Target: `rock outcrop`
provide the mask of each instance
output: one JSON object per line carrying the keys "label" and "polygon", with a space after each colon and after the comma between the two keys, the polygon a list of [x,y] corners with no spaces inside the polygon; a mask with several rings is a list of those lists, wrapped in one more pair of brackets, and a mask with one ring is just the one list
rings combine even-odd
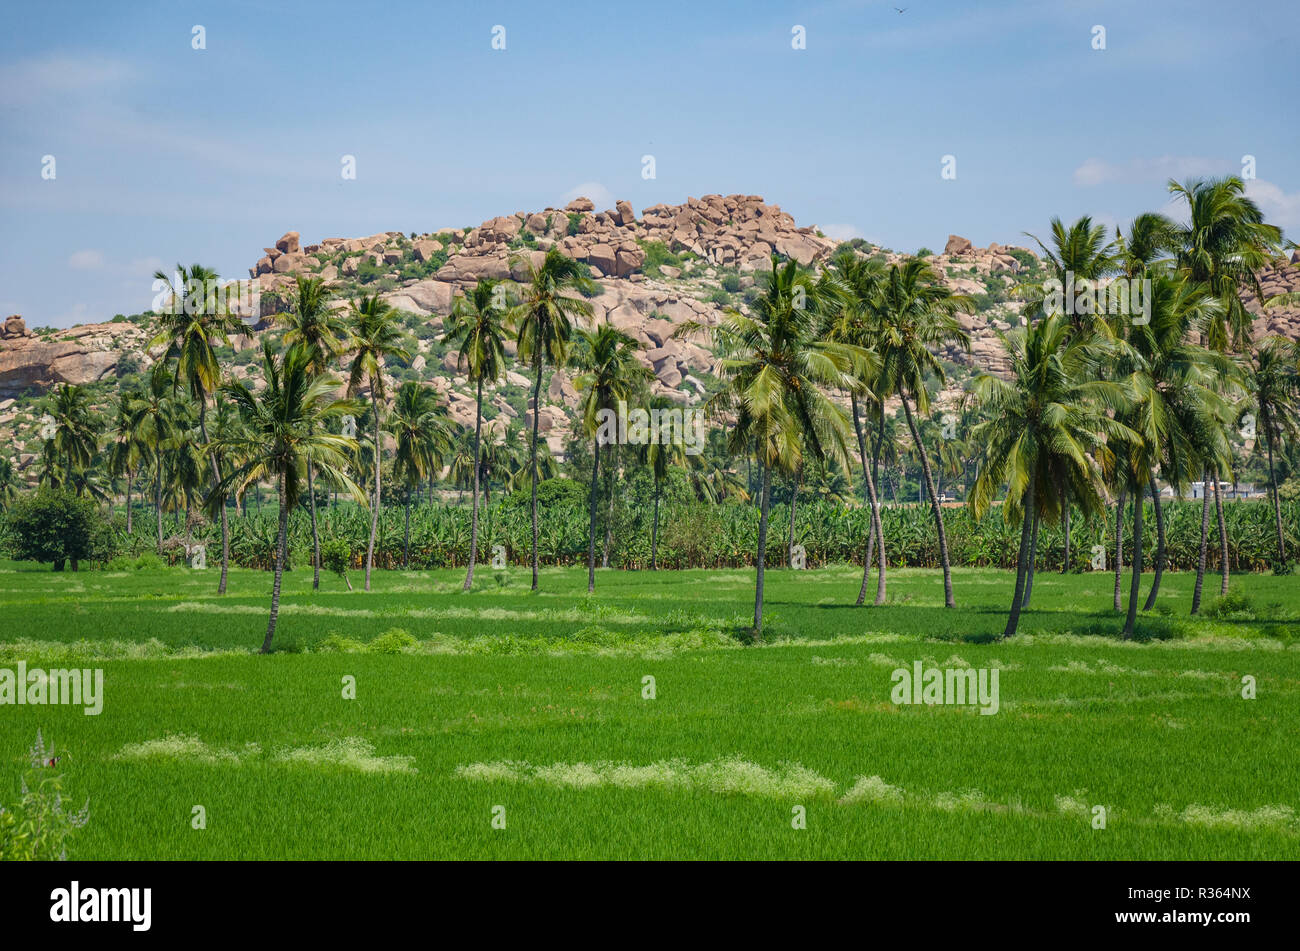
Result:
{"label": "rock outcrop", "polygon": [[107,323],[82,325],[48,334],[38,335],[28,330],[23,319],[15,314],[6,320],[0,339],[0,398],[15,397],[31,391],[40,391],[61,383],[82,384],[96,382],[113,375],[124,352],[145,345],[144,333],[131,323]]}

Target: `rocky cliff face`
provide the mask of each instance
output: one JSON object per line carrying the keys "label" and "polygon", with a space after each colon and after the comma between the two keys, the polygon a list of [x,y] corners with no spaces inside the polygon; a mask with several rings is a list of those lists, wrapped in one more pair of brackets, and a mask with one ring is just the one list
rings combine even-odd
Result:
{"label": "rocky cliff face", "polygon": [[6,320],[0,338],[0,398],[10,398],[32,391],[41,391],[60,383],[81,384],[97,382],[113,375],[124,353],[143,348],[145,333],[130,323],[89,324],[39,335],[30,331],[21,317],[14,314]]}
{"label": "rocky cliff face", "polygon": [[[811,266],[831,256],[837,243],[755,195],[692,197],[680,205],[657,204],[637,214],[626,200],[599,212],[588,198],[578,198],[565,207],[499,216],[474,227],[408,235],[388,231],[360,238],[330,238],[303,246],[299,232],[288,232],[266,249],[250,270],[262,289],[260,313],[244,315],[255,320],[283,309],[297,274],[319,277],[334,285],[342,296],[379,291],[387,301],[423,324],[411,369],[437,389],[457,422],[473,424],[473,397],[458,364],[458,355],[435,345],[455,297],[483,278],[520,278],[553,247],[590,266],[600,292],[591,301],[594,319],[611,323],[641,343],[640,360],[655,373],[654,392],[685,404],[700,399],[718,366],[705,341],[674,340],[671,333],[686,320],[716,325],[726,306],[745,307],[744,297],[775,252]],[[0,400],[42,391],[58,383],[92,383],[151,362],[145,348],[149,328],[130,321],[85,325],[68,330],[32,332],[17,316],[8,318],[0,335]],[[971,355],[952,347],[941,355],[952,362],[1001,374],[1009,369],[996,332],[1010,329],[1020,308],[1006,293],[1038,259],[1025,249],[994,244],[983,249],[954,234],[929,263],[953,290],[977,298],[976,312],[959,317],[972,339]],[[538,425],[558,453],[578,397],[565,373],[554,374]],[[530,423],[532,410],[519,397],[531,382],[514,372],[489,398],[497,413],[488,430],[501,433],[509,422]],[[1279,333],[1300,340],[1300,306],[1262,309],[1252,299],[1256,334]],[[1291,263],[1281,262],[1261,275],[1266,295],[1300,291],[1299,253]],[[232,342],[236,353],[256,344],[256,329]],[[891,262],[905,256],[872,248]],[[246,364],[233,370],[254,378]]]}

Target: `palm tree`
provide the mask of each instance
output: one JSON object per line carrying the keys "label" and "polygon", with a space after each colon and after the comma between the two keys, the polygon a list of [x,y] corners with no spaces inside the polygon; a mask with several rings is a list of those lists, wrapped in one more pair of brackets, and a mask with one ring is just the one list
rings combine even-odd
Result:
{"label": "palm tree", "polygon": [[148,453],[148,447],[132,420],[131,406],[142,397],[138,390],[128,389],[119,393],[114,415],[114,424],[109,441],[107,460],[108,471],[114,478],[125,477],[126,532],[130,536],[133,523],[132,500],[131,496],[135,477]]}
{"label": "palm tree", "polygon": [[879,384],[879,362],[874,349],[879,331],[879,291],[886,272],[881,263],[847,251],[833,259],[833,284],[843,304],[824,333],[827,339],[857,346],[871,357],[856,376],[857,385],[849,391],[854,432],[856,436],[871,517],[871,528],[868,536],[862,581],[856,603],[864,604],[874,546],[879,562],[875,605],[884,604],[886,599],[886,556],[877,490],[873,467],[869,466],[867,448],[860,417],[860,400],[879,406],[881,401],[877,388]]}
{"label": "palm tree", "polygon": [[0,458],[0,511],[6,511],[17,500],[21,483],[13,459],[6,456]]}
{"label": "palm tree", "polygon": [[[1185,490],[1201,469],[1206,456],[1222,456],[1226,449],[1221,426],[1216,444],[1212,423],[1227,416],[1227,405],[1219,391],[1236,375],[1230,360],[1193,342],[1194,334],[1216,318],[1220,306],[1203,288],[1168,274],[1156,273],[1151,282],[1149,321],[1145,324],[1116,323],[1115,330],[1127,333],[1127,345],[1111,368],[1134,383],[1137,400],[1126,422],[1142,435],[1147,444],[1139,453],[1148,467],[1129,467],[1135,483],[1125,487],[1140,502],[1143,492],[1150,491],[1158,531],[1154,581],[1143,610],[1154,608],[1164,568],[1166,539],[1162,504],[1154,472],[1156,466],[1177,493]],[[1135,537],[1135,552],[1141,542]]]}
{"label": "palm tree", "polygon": [[929,413],[929,395],[925,385],[927,375],[934,375],[942,386],[946,379],[942,364],[930,350],[955,343],[969,352],[970,339],[956,318],[956,312],[973,310],[973,302],[965,296],[953,294],[939,282],[938,276],[923,260],[910,259],[902,265],[892,265],[880,291],[881,322],[876,348],[881,362],[882,390],[900,397],[910,433],[920,459],[923,477],[937,531],[947,607],[955,607],[947,543],[940,503],[936,491],[929,460],[913,414],[912,403],[922,415]]}
{"label": "palm tree", "polygon": [[406,381],[399,387],[390,420],[390,431],[394,434],[396,442],[394,473],[405,486],[405,526],[403,567],[409,568],[410,510],[411,495],[422,480],[441,470],[444,456],[450,451],[452,441],[447,418],[438,405],[436,393],[429,387],[417,381]]}
{"label": "palm tree", "polygon": [[97,454],[102,427],[102,422],[92,408],[89,391],[83,386],[63,383],[55,390],[49,409],[53,422],[53,432],[45,442],[44,451],[46,462],[46,481],[56,485],[74,486],[77,473],[88,468]]}
{"label": "palm tree", "polygon": [[[722,347],[720,371],[728,386],[709,398],[704,407],[711,416],[732,420],[728,444],[736,454],[754,442],[761,471],[760,507],[753,635],[758,642],[762,639],[762,613],[772,471],[792,475],[807,458],[817,463],[828,456],[841,463],[847,463],[848,414],[827,395],[826,387],[850,390],[866,355],[860,347],[822,339],[817,332],[832,305],[823,287],[791,260],[782,267],[773,255],[772,271],[763,275],[763,292],[751,303],[752,317],[730,309],[713,331]],[[674,331],[678,337],[700,332],[704,326],[690,321]]]}
{"label": "palm tree", "polygon": [[1126,278],[1136,278],[1153,271],[1164,271],[1172,261],[1165,256],[1178,251],[1177,226],[1164,215],[1148,212],[1137,215],[1130,224],[1127,235],[1117,228],[1113,259],[1115,266]]}
{"label": "palm tree", "polygon": [[458,367],[468,367],[468,377],[476,386],[476,407],[472,464],[472,512],[470,549],[464,591],[472,588],[477,549],[479,522],[479,487],[481,468],[481,436],[483,391],[485,383],[495,385],[505,370],[504,346],[507,329],[506,285],[491,279],[482,279],[468,296],[457,297],[450,314],[444,339],[458,350]]}
{"label": "palm tree", "polygon": [[[328,372],[332,363],[346,351],[349,334],[346,322],[332,304],[334,297],[333,292],[321,278],[311,278],[296,274],[294,294],[289,312],[276,315],[276,319],[286,325],[283,341],[287,347],[301,342],[307,347],[312,358],[311,372],[318,375]],[[310,520],[313,543],[313,590],[319,590],[321,559],[312,461],[307,459],[307,479]]]}
{"label": "palm tree", "polygon": [[[1047,247],[1037,236],[1030,235],[1042,250],[1046,268],[1062,297],[1072,297],[1080,287],[1098,288],[1122,266],[1121,243],[1108,241],[1105,226],[1094,223],[1090,216],[1083,216],[1067,227],[1059,217],[1050,221],[1052,248]],[[1050,294],[1045,283],[1018,285],[1016,289],[1027,301],[1021,315],[1029,322],[1041,318],[1049,307]],[[1080,312],[1071,301],[1065,308],[1074,327],[1089,327],[1100,315],[1087,311]],[[1068,571],[1072,505],[1067,498],[1064,509],[1065,567]],[[1026,598],[1032,593],[1034,569],[1037,547],[1036,529],[1031,539]],[[1141,244],[1136,250],[1140,255],[1148,252],[1147,244]],[[1149,223],[1144,220],[1142,226],[1145,237]]]}
{"label": "palm tree", "polygon": [[[1221,306],[1218,316],[1204,329],[1202,342],[1217,351],[1224,352],[1231,348],[1242,354],[1249,349],[1252,319],[1241,298],[1247,291],[1263,302],[1263,292],[1256,273],[1272,261],[1281,249],[1281,230],[1265,223],[1258,205],[1246,196],[1244,182],[1235,176],[1221,179],[1193,180],[1183,185],[1171,179],[1168,184],[1169,192],[1188,205],[1188,221],[1173,228],[1177,267],[1187,280],[1204,285]],[[1226,530],[1218,488],[1222,471],[1215,465],[1205,473],[1205,484],[1212,481],[1220,542],[1221,572],[1221,594],[1228,591],[1230,568]],[[1198,609],[1202,570],[1198,568],[1198,583],[1194,592],[1193,613]],[[1208,529],[1208,486],[1201,520]],[[1203,532],[1200,549],[1205,550],[1206,538]]]}
{"label": "palm tree", "polygon": [[[1106,227],[1093,222],[1090,216],[1083,216],[1067,228],[1059,217],[1051,219],[1052,247],[1048,247],[1034,235],[1030,235],[1043,251],[1044,266],[1063,294],[1073,293],[1070,285],[1086,280],[1094,287],[1116,269],[1115,245],[1108,241]],[[1029,323],[1046,315],[1050,294],[1044,284],[1021,284],[1015,289],[1027,300],[1022,314]],[[1071,321],[1076,327],[1087,323],[1094,315],[1076,313],[1071,305]]]}
{"label": "palm tree", "polygon": [[1246,369],[1246,384],[1257,413],[1257,432],[1261,432],[1266,447],[1270,489],[1274,509],[1278,568],[1287,563],[1281,513],[1279,489],[1273,455],[1284,437],[1295,438],[1300,435],[1300,378],[1297,374],[1297,349],[1295,343],[1284,338],[1272,337],[1254,346]]}
{"label": "palm tree", "polygon": [[163,554],[162,498],[166,454],[170,445],[174,442],[179,399],[175,394],[172,378],[165,363],[159,361],[151,371],[147,389],[128,403],[131,425],[144,445],[154,475],[154,499],[157,533],[157,555]]}
{"label": "palm tree", "polygon": [[370,582],[381,501],[382,477],[381,405],[386,389],[382,368],[387,358],[409,359],[409,355],[396,311],[376,294],[362,297],[352,308],[351,344],[354,353],[349,371],[348,394],[354,397],[364,381],[368,386],[374,421],[374,491],[371,512],[371,525],[367,550],[364,591],[370,591]]}
{"label": "palm tree", "polygon": [[[191,397],[198,403],[199,432],[205,446],[209,441],[206,420],[208,398],[214,395],[220,382],[221,369],[215,348],[229,343],[229,335],[242,333],[246,329],[242,319],[217,304],[215,290],[218,273],[197,263],[187,269],[178,264],[177,272],[183,283],[177,288],[163,271],[156,271],[154,277],[166,283],[171,295],[170,307],[159,317],[159,329],[148,346],[167,345],[162,361],[175,364],[173,385],[186,384]],[[229,532],[227,511],[223,500],[220,510],[222,549],[218,594],[226,593],[229,558]],[[209,453],[214,487],[222,481],[220,462],[216,454]]]}
{"label": "palm tree", "polygon": [[532,400],[532,427],[530,447],[532,555],[532,590],[538,589],[538,518],[537,503],[540,394],[544,368],[548,364],[558,368],[566,364],[574,320],[588,318],[592,309],[588,301],[571,296],[570,292],[593,293],[595,288],[587,266],[567,257],[556,248],[550,248],[539,267],[529,263],[520,303],[510,311],[510,319],[517,328],[518,358],[531,367],[535,376]]}
{"label": "palm tree", "polygon": [[1249,291],[1262,303],[1264,299],[1257,273],[1275,259],[1282,246],[1281,230],[1264,222],[1262,213],[1255,202],[1246,196],[1244,182],[1236,176],[1221,179],[1195,180],[1182,184],[1171,179],[1167,185],[1170,193],[1187,203],[1189,218],[1186,223],[1175,226],[1173,237],[1177,246],[1176,259],[1178,267],[1191,281],[1205,285],[1209,293],[1221,303],[1221,310],[1205,331],[1207,345],[1221,351],[1231,348],[1244,353],[1249,347],[1253,317],[1246,309],[1241,296]]}
{"label": "palm tree", "polygon": [[612,413],[620,401],[627,403],[653,378],[653,373],[636,360],[641,350],[635,340],[608,324],[603,324],[594,331],[577,330],[578,342],[573,362],[581,372],[574,380],[575,387],[585,393],[582,403],[583,430],[592,440],[593,459],[589,506],[588,593],[595,590],[595,534],[596,530],[599,462],[602,445],[613,446],[617,438],[601,420],[602,412]]}
{"label": "palm tree", "polygon": [[984,373],[975,380],[975,393],[989,417],[973,431],[971,440],[988,448],[975,480],[969,503],[978,519],[984,516],[1002,484],[1008,486],[1002,514],[1007,521],[1021,520],[1021,534],[1015,591],[1003,637],[1015,635],[1024,599],[1034,525],[1040,520],[1053,524],[1063,519],[1067,497],[1087,515],[1101,514],[1105,509],[1103,473],[1112,452],[1110,445],[1132,434],[1109,414],[1125,405],[1125,394],[1118,384],[1096,379],[1109,350],[1104,337],[1072,325],[1065,314],[1053,313],[1002,338],[1012,366],[1009,381]]}
{"label": "palm tree", "polygon": [[[659,530],[659,515],[662,486],[671,466],[686,467],[688,457],[684,445],[680,442],[655,440],[641,445],[638,450],[641,461],[649,468],[653,482],[653,512],[650,569],[657,570],[657,546]],[[649,399],[649,411],[672,409],[676,404],[668,397],[659,396]]]}
{"label": "palm tree", "polygon": [[233,460],[233,468],[209,498],[209,506],[222,503],[232,494],[241,496],[248,486],[270,477],[278,487],[279,507],[272,596],[268,626],[261,653],[269,653],[278,617],[282,578],[287,552],[287,517],[298,501],[308,458],[332,483],[345,489],[362,506],[366,496],[344,471],[356,441],[327,431],[326,422],[356,411],[355,401],[333,398],[340,381],[330,376],[311,373],[315,355],[303,344],[293,345],[278,358],[270,342],[263,340],[262,371],[266,386],[257,394],[241,381],[230,382],[222,389],[238,411],[243,425],[240,431],[213,444],[209,449]]}

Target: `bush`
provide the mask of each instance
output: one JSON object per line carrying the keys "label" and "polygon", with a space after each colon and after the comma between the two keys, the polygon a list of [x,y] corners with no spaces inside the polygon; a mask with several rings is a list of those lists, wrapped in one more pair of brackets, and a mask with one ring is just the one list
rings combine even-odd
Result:
{"label": "bush", "polygon": [[419,645],[418,640],[405,629],[393,628],[377,636],[368,643],[332,632],[314,646],[314,651],[322,653],[374,654],[398,654],[408,652]]}
{"label": "bush", "polygon": [[327,538],[321,540],[320,547],[321,564],[325,569],[334,573],[342,579],[350,590],[353,590],[346,574],[352,563],[353,553],[351,545],[342,538]]}
{"label": "bush", "polygon": [[740,290],[741,283],[740,276],[733,274],[728,274],[722,277],[721,282],[723,289],[730,293],[734,293]]}
{"label": "bush", "polygon": [[394,628],[384,632],[371,641],[367,653],[399,654],[418,646],[418,640],[405,629]]}
{"label": "bush", "polygon": [[1204,616],[1215,619],[1226,620],[1254,620],[1256,615],[1254,606],[1250,599],[1238,588],[1232,587],[1227,594],[1216,599],[1204,609]]}
{"label": "bush", "polygon": [[[587,503],[589,487],[575,480],[564,478],[554,478],[538,483],[538,501],[539,509],[569,502],[582,506]],[[507,498],[508,505],[531,509],[531,483],[514,490]]]}
{"label": "bush", "polygon": [[62,571],[66,562],[71,562],[72,570],[76,572],[80,560],[90,559],[97,553],[111,557],[104,535],[107,525],[93,500],[78,497],[64,490],[43,489],[21,499],[13,505],[7,519],[11,552],[14,560],[52,563],[55,571]]}
{"label": "bush", "polygon": [[657,278],[662,276],[661,267],[666,266],[681,268],[685,262],[682,257],[672,252],[666,244],[659,241],[645,240],[638,243],[646,255],[642,265],[643,272],[649,276]]}
{"label": "bush", "polygon": [[105,568],[115,571],[136,570],[152,570],[164,567],[164,561],[154,553],[148,552],[133,556],[120,555],[113,558],[106,563]]}
{"label": "bush", "polygon": [[62,778],[55,770],[60,758],[51,747],[47,748],[38,729],[36,742],[30,750],[31,770],[24,775],[21,786],[22,798],[8,807],[0,807],[0,861],[66,860],[66,842],[75,831],[85,826],[89,818],[89,801],[78,813],[65,812]]}

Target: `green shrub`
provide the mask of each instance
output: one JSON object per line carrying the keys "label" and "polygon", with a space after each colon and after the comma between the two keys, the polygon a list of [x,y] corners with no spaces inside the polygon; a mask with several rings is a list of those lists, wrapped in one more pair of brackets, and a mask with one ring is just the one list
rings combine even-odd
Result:
{"label": "green shrub", "polygon": [[394,654],[402,653],[411,648],[419,647],[417,639],[406,630],[401,628],[393,628],[384,632],[371,641],[367,647],[367,653]]}
{"label": "green shrub", "polygon": [[[7,516],[10,549],[14,560],[52,563],[55,571],[62,571],[66,562],[70,562],[75,572],[81,560],[87,560],[96,555],[96,547],[108,547],[99,536],[103,534],[106,523],[93,500],[76,496],[64,490],[44,489],[15,501]],[[111,552],[103,552],[111,558]]]}
{"label": "green shrub", "polygon": [[30,768],[23,776],[20,799],[7,807],[0,807],[0,861],[65,860],[67,840],[89,821],[89,800],[78,813],[65,812],[62,778],[56,770],[61,757],[52,747],[46,747],[38,729],[36,741],[30,751]]}
{"label": "green shrub", "polygon": [[120,555],[111,559],[105,566],[108,570],[119,571],[132,570],[136,571],[143,570],[152,570],[164,567],[166,563],[154,552],[145,552],[138,555],[132,556]]}
{"label": "green shrub", "polygon": [[1204,616],[1216,619],[1227,620],[1255,620],[1255,607],[1247,595],[1237,587],[1231,587],[1227,593],[1211,602],[1203,611]]}

